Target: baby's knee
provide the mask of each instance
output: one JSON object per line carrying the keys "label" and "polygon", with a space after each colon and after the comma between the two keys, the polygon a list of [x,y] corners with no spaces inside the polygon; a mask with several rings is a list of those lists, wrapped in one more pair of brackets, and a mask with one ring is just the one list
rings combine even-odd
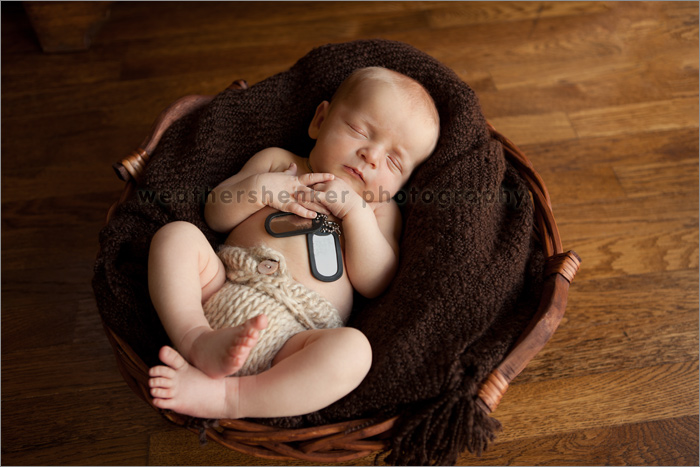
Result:
{"label": "baby's knee", "polygon": [[346,360],[348,362],[345,371],[349,372],[356,378],[363,379],[369,371],[372,363],[372,350],[371,345],[366,336],[360,331],[354,328],[345,327],[343,328],[338,328],[339,333],[338,338],[338,344],[343,346],[343,351],[347,357]]}
{"label": "baby's knee", "polygon": [[174,221],[164,225],[156,232],[151,241],[151,245],[155,246],[187,242],[202,235],[201,231],[193,224],[185,221]]}
{"label": "baby's knee", "polygon": [[174,221],[166,224],[159,228],[153,238],[167,238],[172,236],[191,235],[196,232],[200,232],[198,228],[193,224],[189,222],[185,221]]}

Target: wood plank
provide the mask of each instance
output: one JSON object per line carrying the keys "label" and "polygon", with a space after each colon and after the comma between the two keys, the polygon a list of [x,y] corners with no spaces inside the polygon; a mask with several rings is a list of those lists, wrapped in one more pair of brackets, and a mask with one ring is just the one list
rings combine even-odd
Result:
{"label": "wood plank", "polygon": [[[3,248],[3,265],[7,274],[13,274],[20,271],[37,269],[37,265],[59,265],[68,264],[77,260],[84,265],[94,264],[99,249],[98,236],[102,222],[98,222],[82,230],[78,228],[67,228],[59,234],[52,237],[53,244],[51,248],[41,252],[34,245],[47,240],[47,231],[40,229],[22,229],[5,235],[7,243],[17,240],[15,248]],[[54,266],[57,270],[61,270],[59,266]],[[9,300],[6,306],[11,306]],[[89,283],[84,286],[89,287]],[[80,247],[76,248],[77,243]]]}
{"label": "wood plank", "polygon": [[4,465],[57,465],[57,458],[67,465],[113,465],[117,466],[124,465],[131,465],[140,466],[147,465],[147,452],[149,447],[148,436],[143,434],[131,436],[115,437],[102,440],[91,440],[88,433],[84,433],[84,441],[70,442],[39,447],[24,451],[2,453],[2,460]]}
{"label": "wood plank", "polygon": [[[55,346],[68,343],[72,340],[74,327],[76,323],[76,303],[71,299],[70,301],[55,301],[39,303],[31,303],[5,310],[2,322],[3,329],[2,350],[3,365],[11,366],[13,358],[12,352],[48,346]],[[42,332],[46,327],[46,323],[51,323],[51,332]],[[11,336],[23,336],[21,340]]]}
{"label": "wood plank", "polygon": [[[23,116],[39,116],[49,109],[55,114],[91,111],[98,111],[105,108],[136,109],[148,109],[156,115],[176,99],[188,94],[204,94],[220,92],[229,85],[230,81],[221,86],[221,78],[211,77],[196,84],[182,77],[151,79],[146,87],[143,82],[115,82],[99,83],[89,86],[72,85],[56,89],[45,89],[3,94],[7,101],[7,105],[23,109]],[[161,92],[157,94],[153,92],[156,87],[161,87]],[[138,118],[140,112],[133,112],[134,117]],[[147,120],[154,121],[152,113]],[[220,83],[216,87],[211,83]]]}
{"label": "wood plank", "polygon": [[3,92],[7,91],[15,93],[30,89],[38,89],[57,88],[68,85],[86,85],[119,80],[122,66],[118,60],[104,60],[99,54],[90,53],[91,60],[86,61],[83,54],[59,55],[35,55],[34,56],[3,54],[3,65],[7,67],[3,74]]}
{"label": "wood plank", "polygon": [[[621,138],[617,136],[610,136],[558,142],[553,144],[543,143],[531,145],[518,144],[520,148],[527,154],[538,171],[562,172],[566,170],[586,170],[592,167],[621,167],[647,164],[679,162],[697,156],[699,144],[698,129],[691,128],[674,131],[655,132],[638,134],[633,138]],[[552,184],[556,185],[556,179],[552,179]]]}
{"label": "wood plank", "polygon": [[618,69],[619,74],[610,75],[607,70],[621,67],[624,63],[622,58],[612,58],[608,61],[592,58],[585,71],[581,71],[577,62],[586,60],[573,57],[571,63],[559,65],[544,62],[540,65],[524,64],[520,68],[531,71],[521,76],[519,72],[509,76],[508,71],[513,65],[505,66],[501,72],[497,66],[487,66],[494,78],[494,89],[481,89],[480,98],[483,106],[494,115],[517,115],[529,113],[543,113],[555,111],[572,112],[584,109],[634,104],[651,100],[661,101],[680,98],[698,98],[698,63],[680,58],[676,63],[661,55],[652,60],[659,69],[652,74],[658,82],[653,86],[648,82],[649,70],[635,70],[633,64],[629,64],[626,70]]}
{"label": "wood plank", "polygon": [[[3,179],[8,175],[38,173],[44,165],[65,163],[65,152],[72,151],[83,154],[92,151],[94,157],[81,161],[86,164],[104,164],[123,152],[131,144],[138,145],[148,131],[152,122],[140,125],[124,112],[119,112],[119,108],[104,108],[91,111],[63,112],[55,113],[48,111],[39,115],[3,115],[3,128],[15,136],[12,140],[2,140],[2,151],[14,157],[8,157],[3,170]],[[41,136],[41,143],[32,142],[32,136]],[[110,146],[114,146],[114,154],[106,159]],[[153,109],[152,121],[159,113]]]}
{"label": "wood plank", "polygon": [[[110,166],[104,167],[104,165],[98,170],[93,169],[90,165],[86,166],[77,162],[67,163],[62,166],[47,167],[39,172],[30,176],[12,178],[13,190],[3,195],[3,201],[14,202],[44,198],[51,198],[69,196],[76,198],[90,194],[95,192],[95,184],[99,184],[111,193],[119,193],[123,188],[124,183],[118,179]],[[107,199],[110,194],[106,194],[103,199]],[[115,158],[114,163],[120,158]]]}
{"label": "wood plank", "polygon": [[[263,45],[284,43],[292,38],[286,35],[282,41],[278,36],[267,33],[281,27],[294,29],[295,24],[301,24],[296,34],[308,34],[314,31],[302,26],[309,23],[321,28],[320,34],[331,29],[328,24],[335,24],[337,30],[342,30],[357,17],[363,17],[365,13],[370,12],[380,15],[393,12],[420,11],[434,7],[431,2],[416,2],[410,5],[403,2],[344,2],[328,3],[306,2],[267,2],[257,5],[243,3],[225,3],[203,6],[190,2],[181,2],[181,5],[150,5],[123,7],[118,4],[113,7],[111,22],[105,26],[102,35],[106,44],[129,42],[147,43],[149,39],[162,38],[180,40],[192,35],[208,38],[210,34],[222,38],[219,42],[227,42],[230,36],[236,38],[236,28],[264,28],[265,33],[261,34],[259,29],[247,30],[254,33],[243,37],[243,42],[250,44],[261,40]],[[149,28],[139,27],[139,21],[144,15],[148,16]],[[200,24],[207,24],[206,30],[202,30]],[[295,21],[288,21],[292,16]],[[232,30],[232,23],[237,27]]]}
{"label": "wood plank", "polygon": [[626,370],[539,382],[511,385],[493,416],[503,424],[504,429],[499,435],[499,440],[504,441],[533,437],[550,436],[561,433],[661,420],[678,417],[698,415],[698,361],[680,363]]}
{"label": "wood plank", "polygon": [[[552,200],[555,200],[557,204],[574,204],[595,203],[603,199],[611,200],[620,198],[626,195],[613,168],[601,165],[590,165],[584,168],[572,169],[567,167],[555,170],[540,170],[539,174],[547,184],[548,191]],[[557,183],[548,183],[555,180]]]}
{"label": "wood plank", "polygon": [[[62,227],[84,228],[85,223],[94,224],[100,227],[104,223],[108,208],[114,202],[121,192],[117,190],[101,192],[93,192],[90,196],[80,195],[56,196],[44,198],[24,199],[17,201],[8,201],[2,203],[3,216],[2,223],[3,230],[9,233],[26,229],[33,229],[39,227],[46,229],[55,229]],[[11,177],[9,181],[16,182]]]}
{"label": "wood plank", "polygon": [[698,189],[698,157],[677,162],[648,164],[635,166],[615,167],[615,172],[623,188],[629,197],[660,195],[685,190],[697,193]]}
{"label": "wood plank", "polygon": [[[602,14],[583,21],[576,17],[557,22],[549,21],[542,25],[550,28],[545,35],[531,37],[510,50],[508,62],[490,67],[499,90],[522,86],[541,87],[563,82],[579,84],[587,91],[594,91],[593,86],[601,86],[607,95],[615,85],[621,94],[627,92],[620,84],[646,87],[642,77],[647,76],[650,66],[654,71],[653,76],[662,84],[667,76],[697,68],[697,61],[681,53],[669,54],[667,49],[658,46],[673,41],[675,49],[687,50],[690,54],[698,50],[697,42],[673,39],[673,32],[668,30],[685,22],[679,20],[671,26],[663,19],[651,20],[646,16],[623,26],[611,23],[608,15]],[[518,67],[518,74],[510,73],[514,64]],[[661,37],[667,37],[670,41],[663,41]],[[658,91],[649,89],[653,93]]]}
{"label": "wood plank", "polygon": [[664,323],[672,322],[676,315],[689,317],[698,310],[698,270],[687,269],[670,272],[664,272],[616,278],[597,278],[586,280],[575,279],[570,291],[566,312],[562,324],[569,332],[574,333],[581,329],[585,330],[601,324],[613,326],[623,329],[628,324],[639,322],[655,323],[652,328]]}
{"label": "wood plank", "polygon": [[645,65],[635,60],[625,61],[604,61],[598,56],[578,60],[569,56],[565,62],[558,62],[554,60],[550,60],[543,63],[531,63],[521,68],[522,73],[512,74],[512,65],[490,68],[498,91],[521,87],[533,88],[546,87],[564,84],[582,85],[584,83],[599,83],[610,79],[622,81],[629,77],[641,74]]}
{"label": "wood plank", "polygon": [[12,271],[12,281],[3,280],[2,286],[3,304],[3,310],[13,310],[15,306],[24,307],[39,301],[51,302],[65,300],[73,300],[77,303],[82,300],[94,298],[92,289],[90,285],[93,274],[92,270],[94,263],[94,259],[85,260],[75,261],[67,265],[57,265],[52,268],[42,265]]}
{"label": "wood plank", "polygon": [[582,258],[586,258],[586,266],[579,271],[577,278],[581,279],[598,278],[608,278],[665,271],[668,272],[698,267],[698,228],[694,227],[661,234],[641,232],[620,237],[613,237],[576,242],[576,250]]}
{"label": "wood plank", "polygon": [[565,141],[576,138],[576,133],[565,113],[557,112],[557,113],[529,115],[524,115],[509,117],[490,117],[486,112],[486,117],[496,129],[518,144],[531,144],[539,142]]}
{"label": "wood plank", "polygon": [[[107,391],[117,387],[129,391],[117,369],[113,354],[105,336],[103,341],[80,342],[48,347],[27,348],[2,356],[3,364],[2,380],[3,390],[2,396],[3,402],[16,402],[20,400],[62,395],[69,399],[77,392],[92,390]],[[23,401],[24,405],[29,401]]]}
{"label": "wood plank", "polygon": [[[51,455],[60,453],[66,456],[65,463],[72,464],[81,459],[98,459],[100,453],[92,448],[96,445],[111,446],[110,450],[118,451],[118,457],[137,458],[123,452],[123,442],[108,440],[136,437],[144,438],[156,431],[169,429],[172,425],[132,392],[124,383],[107,387],[91,388],[68,394],[64,393],[50,394],[41,397],[29,398],[23,403],[3,400],[2,422],[5,427],[12,426],[12,430],[2,430],[3,463],[7,454],[15,453],[15,460],[32,459],[36,456],[44,459]],[[115,455],[108,451],[107,457]],[[58,463],[55,457],[52,463]]]}
{"label": "wood plank", "polygon": [[580,137],[590,137],[625,134],[647,131],[662,131],[698,127],[698,100],[694,98],[682,98],[655,102],[647,102],[579,111],[570,114],[571,123]]}
{"label": "wood plank", "polygon": [[509,442],[496,442],[479,458],[465,454],[458,461],[457,465],[698,465],[698,417],[689,416],[642,423],[635,423],[609,427],[585,430],[537,438],[522,439]]}
{"label": "wood plank", "polygon": [[567,325],[575,319],[575,315],[569,315],[567,322],[562,324],[547,344],[528,365],[526,369],[517,377],[517,384],[554,379],[623,370],[636,369],[698,360],[698,312],[682,313],[669,310],[668,316],[661,319],[630,319],[608,323],[604,321],[593,323],[591,327],[571,326]]}
{"label": "wood plank", "polygon": [[608,12],[611,8],[604,2],[553,2],[542,4],[534,2],[471,2],[437,8],[429,12],[431,28],[449,28],[459,26],[468,26],[478,24],[500,23],[516,21],[534,21],[544,18],[558,18],[566,16],[574,16],[580,18],[593,13]]}
{"label": "wood plank", "polygon": [[555,203],[553,207],[555,216],[563,241],[573,247],[583,242],[596,239],[619,238],[628,235],[663,235],[697,227],[698,223],[698,193],[687,192],[671,193],[664,196],[639,197],[632,200],[625,198],[617,198],[576,203]]}
{"label": "wood plank", "polygon": [[[698,189],[698,159],[694,158],[680,161],[643,163],[640,159],[635,164],[631,159],[619,162],[623,165],[598,164],[594,161],[589,161],[584,167],[575,163],[565,166],[559,165],[552,169],[545,165],[538,171],[545,182],[554,181],[549,189],[551,198],[558,204],[610,203],[617,199],[619,203],[629,204],[628,209],[638,211],[633,205],[637,199],[650,199],[658,195],[672,195],[684,193],[688,202],[692,204]],[[587,160],[587,157],[577,157],[576,160]],[[665,160],[662,155],[658,160]],[[677,156],[689,155],[681,153]],[[611,152],[617,152],[613,147]],[[532,158],[538,158],[537,153]]]}
{"label": "wood plank", "polygon": [[[644,62],[651,56],[668,54],[668,45],[673,44],[673,50],[688,51],[688,56],[693,56],[693,50],[697,51],[697,41],[675,34],[676,30],[684,31],[693,26],[693,20],[697,21],[697,13],[670,18],[661,11],[658,2],[615,5],[615,15],[605,11],[593,12],[587,15],[532,18],[509,22],[494,35],[490,23],[468,25],[470,27],[442,28],[440,38],[429,41],[418,34],[411,36],[416,40],[427,40],[432,47],[440,46],[440,55],[449,62],[475,62],[482,67],[512,65],[514,69],[528,69],[535,65],[562,61],[566,62],[597,57],[613,64],[626,56],[635,56]],[[463,42],[471,47],[450,47],[448,45]]]}

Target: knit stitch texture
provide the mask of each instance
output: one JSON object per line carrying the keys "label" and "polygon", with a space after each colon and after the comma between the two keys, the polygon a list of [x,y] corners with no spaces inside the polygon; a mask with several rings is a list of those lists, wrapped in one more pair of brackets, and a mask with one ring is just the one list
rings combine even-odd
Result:
{"label": "knit stitch texture", "polygon": [[[213,329],[237,326],[258,315],[264,313],[269,321],[267,327],[261,331],[258,341],[243,366],[235,375],[240,376],[256,374],[268,369],[273,359],[289,338],[298,333],[306,330],[334,328],[344,325],[338,312],[332,304],[315,292],[294,280],[288,271],[285,258],[279,252],[264,246],[246,248],[224,245],[218,250],[218,255],[226,267],[226,283],[204,303],[204,314]],[[270,274],[261,273],[257,267],[265,261],[274,261],[278,269]]]}

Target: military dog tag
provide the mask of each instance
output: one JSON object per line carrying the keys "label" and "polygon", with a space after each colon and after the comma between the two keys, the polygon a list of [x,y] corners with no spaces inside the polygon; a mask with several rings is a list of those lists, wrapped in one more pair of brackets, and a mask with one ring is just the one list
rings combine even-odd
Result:
{"label": "military dog tag", "polygon": [[332,282],[340,278],[343,273],[342,256],[339,238],[340,228],[338,224],[328,220],[325,214],[318,213],[316,218],[312,219],[303,218],[292,213],[284,212],[277,212],[268,216],[265,222],[266,231],[272,236],[279,238],[306,234],[309,260],[312,274],[316,279],[326,282]]}
{"label": "military dog tag", "polygon": [[341,250],[338,233],[332,233],[313,233],[307,234],[307,243],[309,254],[310,265],[313,276],[319,280],[326,282],[332,282],[342,277],[343,271]]}

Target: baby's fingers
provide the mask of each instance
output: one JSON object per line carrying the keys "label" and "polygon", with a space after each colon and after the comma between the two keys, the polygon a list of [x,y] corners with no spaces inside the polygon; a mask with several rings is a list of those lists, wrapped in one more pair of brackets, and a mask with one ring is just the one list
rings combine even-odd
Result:
{"label": "baby's fingers", "polygon": [[301,190],[296,191],[293,195],[293,199],[298,203],[308,209],[313,210],[320,213],[329,214],[329,212],[326,208],[322,203],[320,197],[322,194],[310,188],[306,188]]}
{"label": "baby's fingers", "polygon": [[292,201],[284,206],[284,211],[292,213],[304,218],[313,219],[317,216],[317,212],[315,210],[309,209],[300,203],[294,202]]}
{"label": "baby's fingers", "polygon": [[318,183],[327,182],[335,179],[335,175],[328,173],[308,173],[298,177],[300,183],[307,186],[313,185]]}
{"label": "baby's fingers", "polygon": [[311,211],[323,214],[330,215],[331,213],[325,206],[317,202],[309,201],[311,200],[297,199],[298,204]]}

